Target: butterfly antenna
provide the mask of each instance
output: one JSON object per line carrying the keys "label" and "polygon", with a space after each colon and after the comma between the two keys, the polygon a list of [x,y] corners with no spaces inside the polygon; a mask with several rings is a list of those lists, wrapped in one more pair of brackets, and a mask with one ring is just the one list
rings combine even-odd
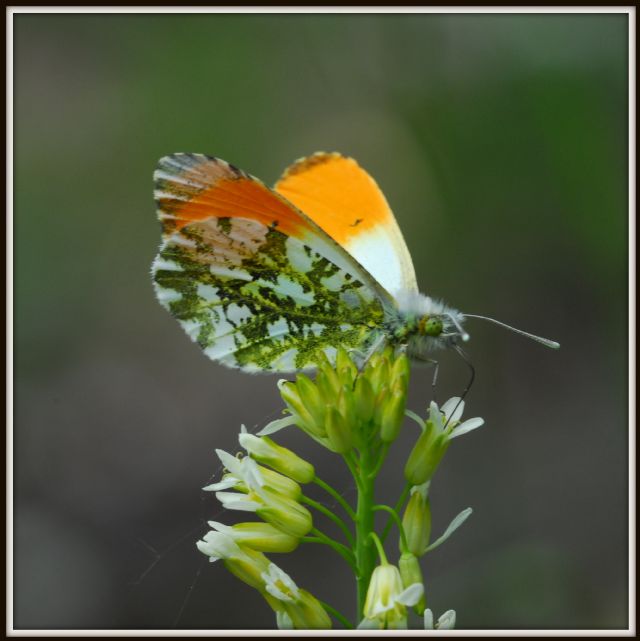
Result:
{"label": "butterfly antenna", "polygon": [[448,316],[458,331],[462,341],[467,342],[470,337],[468,333],[464,330],[456,318],[450,312],[445,315]]}
{"label": "butterfly antenna", "polygon": [[559,349],[560,345],[558,342],[534,335],[530,333],[523,331],[491,318],[483,316],[471,314],[463,314],[463,318],[473,318],[485,320],[528,338],[540,343],[545,346],[554,349]]}
{"label": "butterfly antenna", "polygon": [[453,416],[458,407],[462,403],[473,384],[475,379],[475,369],[468,356],[458,345],[453,345],[453,348],[464,361],[470,370],[470,378],[457,403],[453,410],[449,415],[449,418],[444,425],[443,429],[447,428],[451,416]]}

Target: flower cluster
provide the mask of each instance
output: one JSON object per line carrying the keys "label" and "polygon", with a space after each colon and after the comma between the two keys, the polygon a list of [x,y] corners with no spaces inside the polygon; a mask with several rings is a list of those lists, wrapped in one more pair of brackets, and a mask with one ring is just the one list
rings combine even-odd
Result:
{"label": "flower cluster", "polygon": [[297,548],[302,537],[310,531],[313,525],[311,513],[298,501],[303,496],[300,483],[309,483],[315,475],[313,466],[289,450],[276,444],[267,437],[258,437],[247,433],[243,427],[238,439],[248,455],[236,457],[220,449],[216,452],[226,471],[221,481],[205,487],[205,491],[213,491],[224,507],[231,510],[253,512],[265,521],[240,523],[230,526],[212,521],[208,524],[213,528],[197,544],[198,549],[214,561],[221,559],[228,570],[238,578],[259,591],[275,612],[278,626],[285,628],[310,629],[325,629],[331,627],[331,620],[319,601],[308,592],[297,587],[290,577],[263,554],[290,552]]}
{"label": "flower cluster", "polygon": [[333,452],[345,454],[356,448],[363,449],[370,445],[372,436],[377,437],[381,443],[391,443],[397,436],[404,418],[410,369],[407,357],[403,353],[394,359],[389,350],[372,355],[362,373],[343,349],[337,351],[335,367],[324,357],[318,367],[315,383],[304,374],[297,375],[295,383],[287,381],[279,381],[279,389],[295,424],[316,441]]}
{"label": "flower cluster", "polygon": [[[423,620],[425,629],[434,629],[433,615],[427,607],[420,559],[444,542],[471,514],[470,507],[458,514],[439,538],[431,542],[431,509],[429,491],[435,473],[452,439],[483,425],[483,419],[474,418],[461,422],[465,401],[455,396],[439,407],[432,401],[425,419],[406,409],[410,369],[407,357],[389,349],[373,354],[360,369],[343,349],[337,351],[334,365],[325,358],[319,363],[315,380],[299,373],[294,381],[279,381],[278,386],[286,407],[286,416],[271,423],[254,435],[242,428],[238,442],[245,452],[236,456],[221,450],[215,450],[225,470],[221,480],[207,487],[227,509],[254,513],[261,521],[225,525],[212,520],[211,529],[196,545],[214,561],[220,559],[233,575],[257,590],[274,610],[279,628],[320,629],[332,627],[331,615],[347,627],[352,627],[347,617],[299,587],[282,569],[269,560],[264,554],[291,552],[304,542],[324,543],[338,553],[351,567],[357,580],[357,624],[360,629],[407,629],[412,608]],[[340,456],[351,471],[358,493],[357,507],[351,506],[341,494],[320,478],[312,464],[272,440],[272,434],[293,424],[319,444]],[[404,465],[405,489],[395,507],[375,503],[373,486],[391,445],[396,439],[407,415],[420,425],[420,433]],[[305,495],[302,486],[311,483],[318,485],[345,511],[347,519]],[[344,542],[333,539],[318,528],[309,508],[317,510],[336,523],[344,536]],[[392,524],[397,526],[399,554],[397,564],[388,562],[384,544]],[[455,611],[449,610],[438,619],[435,629],[451,629],[455,623]],[[386,512],[390,519],[382,532],[375,532],[374,512]]]}

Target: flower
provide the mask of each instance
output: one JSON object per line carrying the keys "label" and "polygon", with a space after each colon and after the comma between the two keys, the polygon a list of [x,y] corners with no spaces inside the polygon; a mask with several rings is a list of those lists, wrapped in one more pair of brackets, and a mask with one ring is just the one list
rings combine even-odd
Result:
{"label": "flower", "polygon": [[259,462],[269,466],[275,470],[300,483],[308,483],[313,480],[315,473],[314,467],[290,450],[277,444],[267,436],[258,436],[248,433],[243,424],[239,439],[240,445],[248,452],[251,457]]}
{"label": "flower", "polygon": [[239,458],[221,449],[216,449],[216,454],[225,468],[228,472],[220,482],[209,485],[202,489],[206,491],[218,491],[233,488],[243,487],[244,491],[249,491],[248,488],[255,487],[261,487],[265,485],[265,479],[259,467],[255,461],[248,457]]}
{"label": "flower", "polygon": [[[453,397],[445,402],[440,411],[436,413],[435,420],[438,420],[438,426],[443,426],[439,429],[444,429],[444,425],[447,425],[447,431],[449,440],[455,438],[473,430],[483,425],[485,421],[479,417],[468,419],[462,423],[459,422],[464,410],[465,404],[464,400],[458,397]],[[443,418],[445,419],[443,424]]]}
{"label": "flower", "polygon": [[430,502],[428,496],[429,481],[420,485],[411,487],[411,495],[404,512],[402,522],[407,541],[407,546],[410,552],[419,558],[425,553],[429,543],[431,528],[431,517]]}
{"label": "flower", "polygon": [[196,542],[197,548],[203,553],[210,557],[211,562],[221,559],[228,570],[241,580],[253,587],[260,590],[264,590],[264,582],[262,575],[268,568],[270,560],[260,552],[246,548],[237,544],[234,538],[223,532],[209,531],[202,540]]}
{"label": "flower", "polygon": [[375,568],[372,574],[367,593],[364,608],[364,618],[357,628],[364,629],[405,629],[407,625],[407,613],[406,606],[416,605],[422,596],[424,589],[422,583],[414,583],[404,589],[399,569],[391,564],[384,563]]}
{"label": "flower", "polygon": [[[312,518],[310,512],[296,500],[302,495],[298,484],[284,476],[261,467],[250,457],[237,458],[219,448],[216,453],[229,473],[221,482],[206,486],[204,490],[216,492],[216,497],[226,509],[253,512],[284,533],[298,538],[308,533],[312,526]],[[231,488],[240,491],[229,492],[223,490]]]}
{"label": "flower", "polygon": [[440,616],[434,628],[433,613],[428,607],[424,613],[424,630],[432,630],[436,629],[441,630],[450,630],[455,627],[456,619],[456,612],[453,610],[449,610]]}
{"label": "flower", "polygon": [[308,592],[298,587],[290,577],[276,565],[271,563],[266,571],[262,575],[266,591],[271,598],[267,599],[271,606],[275,609],[278,627],[287,629],[331,629],[331,620],[319,601]]}
{"label": "flower", "polygon": [[447,449],[451,440],[475,429],[484,424],[484,420],[478,417],[469,419],[462,423],[460,421],[464,408],[464,401],[458,397],[454,397],[445,402],[441,409],[432,400],[429,410],[429,416],[426,422],[414,416],[420,423],[422,432],[411,453],[405,466],[405,478],[413,485],[421,485],[431,479]]}
{"label": "flower", "polygon": [[217,448],[216,453],[228,471],[219,482],[205,486],[202,490],[215,492],[230,489],[234,489],[247,494],[251,487],[267,487],[278,493],[283,494],[295,500],[299,499],[302,494],[301,486],[293,480],[279,473],[259,465],[249,457],[239,458]]}
{"label": "flower", "polygon": [[209,521],[209,526],[213,528],[215,531],[223,533],[229,536],[238,544],[262,552],[290,552],[296,549],[299,543],[299,539],[287,534],[267,523],[257,522],[252,522],[240,523],[230,526],[214,521]]}
{"label": "flower", "polygon": [[[344,454],[355,448],[369,447],[373,430],[379,430],[378,436],[382,442],[389,443],[396,438],[404,418],[410,368],[408,359],[405,354],[394,355],[392,348],[373,354],[360,372],[353,360],[344,349],[338,348],[334,368],[324,354],[319,357],[318,369],[315,382],[303,374],[297,375],[295,382],[281,380],[278,384],[281,395],[287,406],[293,422],[321,445],[334,452]],[[290,424],[288,420],[281,419],[265,429],[264,433],[271,433]]]}
{"label": "flower", "polygon": [[[403,584],[407,587],[417,583],[424,586],[424,582],[418,558],[410,552],[403,552],[399,559],[398,565]],[[424,611],[426,603],[424,591],[414,606],[414,611],[421,616]]]}
{"label": "flower", "polygon": [[233,492],[216,492],[216,496],[226,509],[254,512],[263,519],[285,533],[295,537],[302,537],[312,529],[312,518],[310,512],[298,502],[267,488],[252,488],[248,494]]}

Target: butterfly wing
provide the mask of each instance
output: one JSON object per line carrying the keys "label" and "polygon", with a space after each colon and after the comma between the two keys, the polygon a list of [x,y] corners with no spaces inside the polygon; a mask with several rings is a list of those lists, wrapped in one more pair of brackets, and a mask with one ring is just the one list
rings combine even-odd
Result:
{"label": "butterfly wing", "polygon": [[226,365],[250,371],[292,371],[313,367],[320,351],[332,358],[338,346],[366,351],[382,332],[385,305],[389,304],[388,295],[357,262],[312,221],[283,198],[257,180],[222,160],[194,154],[176,154],[161,159],[154,175],[158,214],[163,227],[163,242],[152,267],[157,298],[179,321],[189,336],[200,344],[207,356]]}
{"label": "butterfly wing", "polygon": [[371,176],[360,167],[355,160],[336,153],[321,153],[299,160],[289,167],[275,186],[275,190],[307,215],[343,247],[389,292],[396,294],[400,291],[417,292],[416,276],[410,255],[403,237],[392,212],[383,194]]}

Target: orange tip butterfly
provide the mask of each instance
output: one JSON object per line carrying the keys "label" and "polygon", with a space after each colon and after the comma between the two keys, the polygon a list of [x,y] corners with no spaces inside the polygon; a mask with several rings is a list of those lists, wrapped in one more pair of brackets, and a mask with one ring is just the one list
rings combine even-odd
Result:
{"label": "orange tip butterfly", "polygon": [[199,154],[177,153],[161,159],[154,174],[155,196],[162,229],[162,244],[151,269],[157,297],[210,359],[251,372],[290,372],[314,368],[322,352],[332,361],[339,346],[361,357],[363,361],[386,344],[404,350],[414,359],[429,360],[428,354],[437,348],[454,347],[470,338],[462,326],[467,318],[482,318],[556,349],[560,344],[514,328],[487,317],[462,313],[419,292],[409,251],[389,205],[375,181],[352,159],[336,153],[317,153],[301,159],[288,168],[273,189],[224,160]]}

